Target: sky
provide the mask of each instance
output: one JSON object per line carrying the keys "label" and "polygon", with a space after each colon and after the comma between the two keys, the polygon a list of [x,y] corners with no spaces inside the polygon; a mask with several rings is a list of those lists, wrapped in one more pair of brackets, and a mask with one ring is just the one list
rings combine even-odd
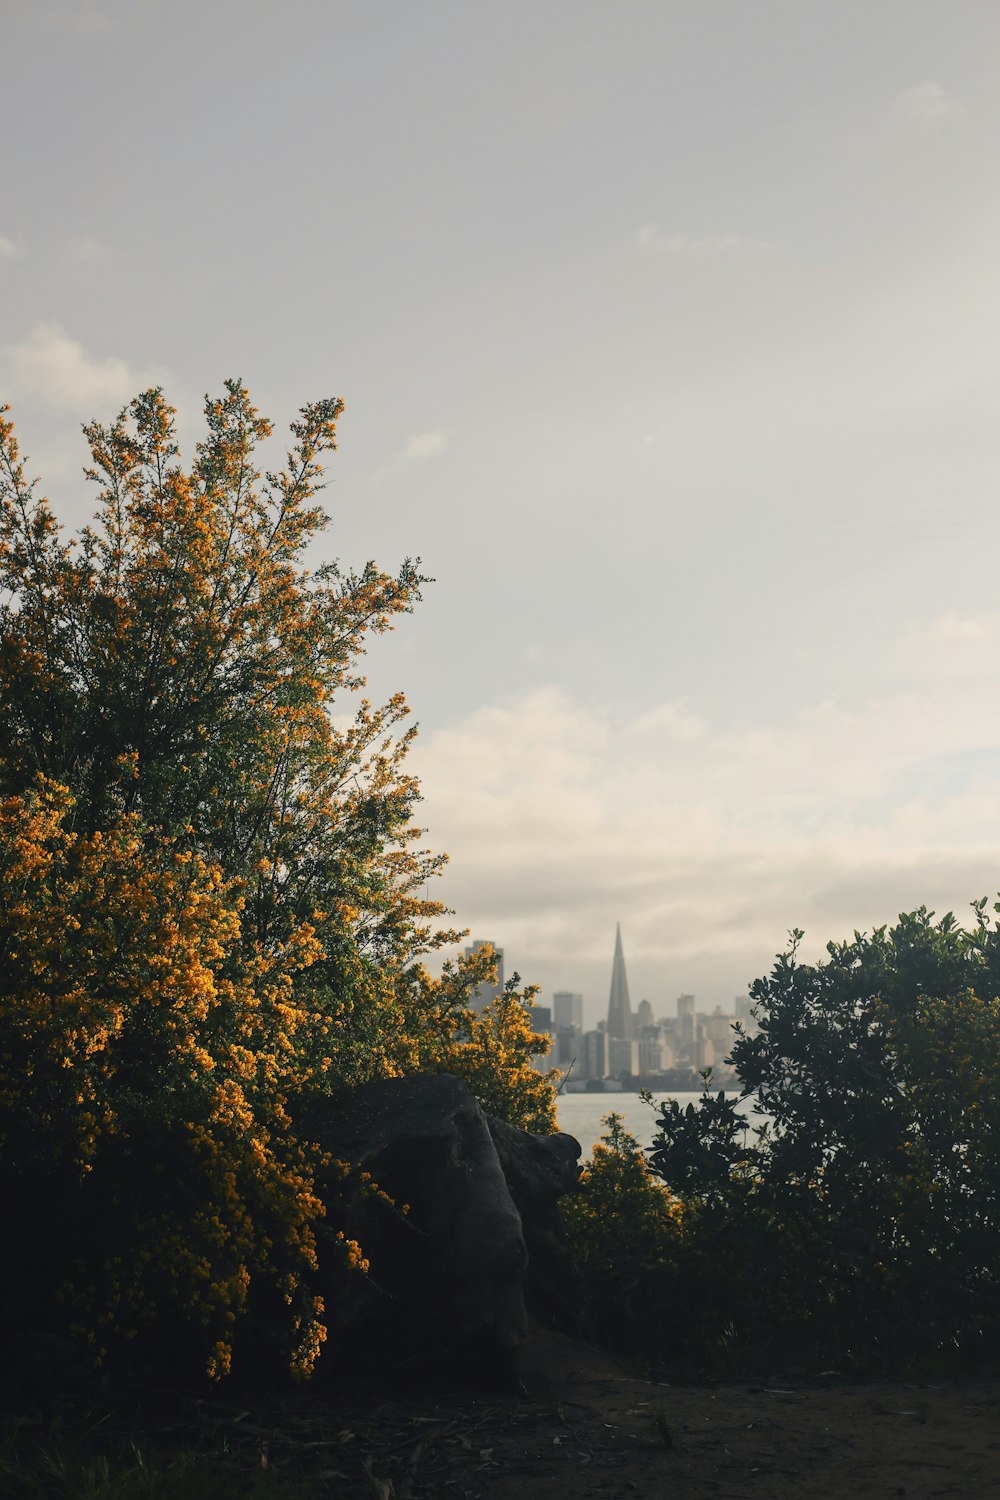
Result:
{"label": "sky", "polygon": [[923,903],[941,913],[1000,890],[1000,507],[1000,90],[1000,7],[975,0],[812,0],[510,0],[502,6],[458,0],[0,0],[5,66],[0,102],[0,401],[9,401],[31,464],[69,527],[90,514],[80,422],[110,416],[137,390],[161,383],[193,445],[204,395],[238,374],[280,430],[304,401],[337,394],[347,403],[325,499],[333,521],[319,552],[355,565],[419,555],[433,580],[416,612],[368,653],[371,693],[405,690],[421,732],[413,753],[429,842],[452,856],[439,892],[474,936],[494,939],[526,981],[584,992],[590,1024],[606,1011],[616,921],[621,921],[633,997],[669,1015],[681,990],[727,1007],[802,927],[806,956]]}

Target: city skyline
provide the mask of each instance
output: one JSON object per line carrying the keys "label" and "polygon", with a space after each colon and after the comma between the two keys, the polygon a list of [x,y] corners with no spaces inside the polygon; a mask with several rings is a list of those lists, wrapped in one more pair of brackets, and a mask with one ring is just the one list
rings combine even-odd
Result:
{"label": "city skyline", "polygon": [[731,1083],[727,1062],[734,1040],[734,1025],[756,1028],[748,999],[739,997],[728,1009],[699,1010],[695,995],[686,992],[676,999],[676,1015],[656,1014],[649,1000],[644,998],[632,1012],[621,923],[616,926],[606,1016],[591,1027],[585,1021],[581,995],[563,991],[557,992],[553,1008],[536,1005],[535,1029],[550,1035],[552,1044],[547,1054],[539,1053],[533,1061],[542,1072],[555,1065],[562,1074],[562,1086],[572,1091],[640,1088],[684,1090],[697,1088],[705,1069],[712,1069],[724,1088]]}
{"label": "city skyline", "polygon": [[[611,1035],[625,1039],[637,1036],[639,1013],[643,1007],[649,1007],[654,1018],[679,1017],[681,1001],[698,1001],[698,996],[683,988],[674,993],[669,985],[658,986],[645,995],[632,1008],[622,924],[616,921],[609,972],[604,991],[592,994],[562,986],[550,991],[541,990],[535,1003],[551,1013],[553,1033],[570,1013],[579,1014],[581,1020],[573,1023],[582,1031],[601,1028]],[[463,952],[469,957],[488,942],[498,955],[499,984],[492,986],[481,986],[474,1001],[474,1009],[481,1010],[500,991],[504,975],[519,974],[522,982],[532,982],[516,965],[505,969],[509,956],[501,943],[489,939],[475,938],[465,944]],[[747,1004],[747,996],[743,995],[701,997],[705,1006],[714,1009],[722,1005],[735,1007]],[[624,1014],[627,1006],[629,1029],[614,1029],[611,1013],[618,1009]]]}

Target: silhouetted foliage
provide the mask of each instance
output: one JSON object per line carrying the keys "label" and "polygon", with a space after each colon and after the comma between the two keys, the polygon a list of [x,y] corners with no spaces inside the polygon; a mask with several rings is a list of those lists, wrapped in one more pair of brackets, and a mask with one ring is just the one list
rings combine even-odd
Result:
{"label": "silhouetted foliage", "polygon": [[662,1311],[666,1306],[683,1307],[681,1203],[656,1180],[635,1137],[625,1128],[620,1116],[612,1112],[603,1119],[606,1129],[583,1170],[577,1193],[563,1201],[562,1214],[580,1271],[586,1299],[584,1325],[591,1335],[611,1347],[653,1358],[664,1353]]}
{"label": "silhouetted foliage", "polygon": [[882,1369],[916,1364],[941,1368],[995,1361],[1000,1328],[1000,928],[986,900],[975,903],[971,929],[921,908],[890,925],[828,946],[826,959],[813,965],[800,962],[798,930],[768,976],[751,985],[757,1032],[738,1027],[731,1060],[760,1123],[709,1083],[698,1104],[661,1103],[648,1162],[614,1116],[566,1214],[587,1287],[591,1326],[604,1340],[682,1374],[764,1371],[774,1367]]}
{"label": "silhouetted foliage", "polygon": [[752,1131],[742,1127],[733,1102],[706,1093],[698,1108],[663,1107],[650,1166],[683,1200],[685,1231],[701,1261],[703,1284],[728,1334],[747,1350],[882,1365],[918,1358],[978,1357],[994,1349],[1000,1329],[1000,1165],[1000,934],[983,901],[975,904],[975,924],[966,931],[951,914],[936,922],[926,908],[901,916],[896,925],[828,945],[828,958],[813,966],[798,960],[799,931],[767,977],[750,987],[759,1031],[750,1036],[740,1027],[731,1055],[745,1094],[753,1094],[768,1122]]}

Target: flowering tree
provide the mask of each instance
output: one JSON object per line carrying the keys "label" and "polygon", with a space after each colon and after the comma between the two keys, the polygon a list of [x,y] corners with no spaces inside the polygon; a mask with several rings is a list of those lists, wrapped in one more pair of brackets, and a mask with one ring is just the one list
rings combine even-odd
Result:
{"label": "flowering tree", "polygon": [[[207,432],[188,471],[179,464],[173,412],[156,389],[138,397],[112,424],[85,427],[99,499],[94,524],[69,543],[26,473],[5,408],[0,416],[0,1182],[9,1206],[0,1237],[10,1297],[42,1324],[51,1310],[101,1357],[150,1331],[223,1374],[248,1309],[300,1374],[310,1371],[326,1333],[323,1306],[310,1287],[321,1239],[348,1264],[360,1265],[363,1252],[326,1227],[316,1182],[338,1174],[303,1123],[326,1094],[375,1075],[459,1064],[476,1032],[466,1001],[479,972],[461,963],[432,980],[421,957],[459,934],[435,926],[445,909],[422,893],[444,860],[423,847],[412,813],[420,791],[404,762],[413,734],[401,695],[378,707],[360,696],[363,642],[412,608],[424,579],[409,560],[395,573],[305,567],[305,549],[327,522],[316,498],[342,403],[324,400],[302,409],[283,468],[262,474],[254,454],[272,430],[237,381],[205,406]],[[525,1021],[491,1059],[507,1090],[508,1112],[551,1118],[551,1097],[526,1070]],[[346,720],[330,714],[346,693],[356,706]]]}

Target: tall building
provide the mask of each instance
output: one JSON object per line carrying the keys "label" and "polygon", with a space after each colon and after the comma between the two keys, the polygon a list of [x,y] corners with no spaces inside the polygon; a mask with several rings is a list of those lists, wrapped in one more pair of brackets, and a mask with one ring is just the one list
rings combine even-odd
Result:
{"label": "tall building", "polygon": [[475,940],[471,947],[465,947],[465,957],[471,957],[485,947],[490,947],[495,951],[497,962],[497,976],[495,984],[485,983],[480,985],[470,1000],[470,1007],[479,1014],[491,1003],[504,992],[504,952],[497,944],[484,940]]}
{"label": "tall building", "polygon": [[532,1007],[529,1013],[533,1032],[546,1033],[554,1037],[554,1030],[552,1018],[552,1012],[550,1008],[536,1003]]}
{"label": "tall building", "polygon": [[720,1006],[716,1006],[711,1015],[700,1017],[703,1022],[706,1034],[713,1043],[717,1059],[721,1059],[730,1049],[735,1039],[733,1028],[735,1019],[732,1014],[724,1013]]}
{"label": "tall building", "polygon": [[664,1064],[664,1047],[660,1041],[651,1038],[642,1040],[638,1043],[639,1059],[638,1072],[644,1075],[660,1072]]}
{"label": "tall building", "polygon": [[632,1016],[620,927],[619,923],[616,927],[616,938],[608,1012],[607,1031],[609,1037],[625,1040],[632,1040],[635,1035],[634,1021]]}
{"label": "tall building", "polygon": [[621,1078],[625,1075],[636,1075],[640,1070],[640,1044],[633,1039],[609,1038],[607,1045],[608,1049],[608,1072],[611,1077]]}
{"label": "tall building", "polygon": [[582,1029],[572,1026],[563,1026],[558,1029],[556,1036],[556,1042],[553,1052],[553,1060],[559,1064],[570,1064],[575,1058],[579,1062],[582,1055],[583,1039]]}
{"label": "tall building", "polygon": [[711,1039],[706,1033],[704,1025],[699,1023],[696,1029],[696,1035],[691,1062],[694,1067],[700,1071],[714,1066],[716,1061],[716,1049]]}
{"label": "tall building", "polygon": [[590,1080],[604,1079],[609,1073],[609,1058],[608,1054],[609,1040],[605,1031],[599,1029],[585,1033],[583,1040],[583,1078]]}
{"label": "tall building", "polygon": [[554,1023],[557,1031],[565,1028],[574,1027],[582,1032],[583,1026],[583,995],[562,991],[553,994]]}
{"label": "tall building", "polygon": [[696,1040],[695,995],[683,994],[677,1000],[677,1052],[678,1062],[693,1062]]}
{"label": "tall building", "polygon": [[[551,1008],[535,1004],[530,1011],[530,1018],[533,1031],[537,1034],[545,1034],[554,1041],[554,1035]],[[548,1052],[533,1054],[531,1061],[533,1066],[540,1071],[545,1072],[552,1067],[556,1059],[552,1055],[551,1045]]]}

